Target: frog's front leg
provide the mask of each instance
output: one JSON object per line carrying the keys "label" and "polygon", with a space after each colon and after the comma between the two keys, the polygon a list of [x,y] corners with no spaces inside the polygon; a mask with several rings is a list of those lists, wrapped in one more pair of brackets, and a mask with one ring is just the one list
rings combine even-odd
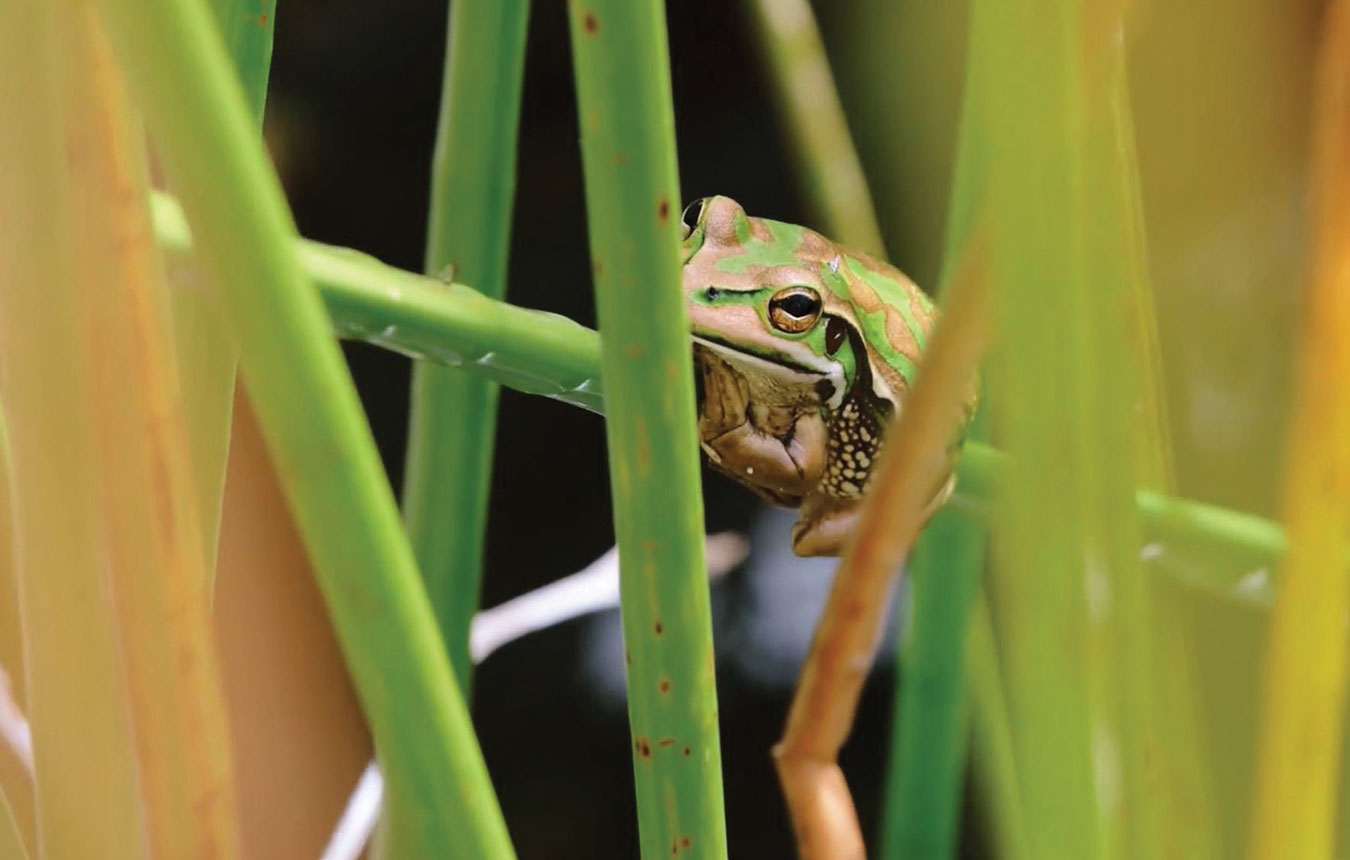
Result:
{"label": "frog's front leg", "polygon": [[783,407],[760,407],[750,403],[749,388],[744,378],[714,356],[706,356],[702,362],[703,400],[698,423],[701,445],[719,468],[779,503],[793,505],[817,486],[824,471],[826,459],[826,427],[818,411],[799,412]]}

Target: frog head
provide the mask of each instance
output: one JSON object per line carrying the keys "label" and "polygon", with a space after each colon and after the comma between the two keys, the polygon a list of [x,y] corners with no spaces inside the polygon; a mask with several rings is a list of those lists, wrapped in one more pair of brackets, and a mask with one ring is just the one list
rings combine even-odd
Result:
{"label": "frog head", "polygon": [[[774,380],[781,387],[814,392],[822,406],[835,409],[856,383],[866,377],[876,394],[892,402],[908,383],[902,374],[888,364],[881,373],[872,373],[877,354],[870,352],[869,331],[860,303],[871,305],[880,316],[879,336],[887,337],[885,316],[893,311],[890,295],[880,296],[864,276],[870,267],[885,266],[842,248],[812,230],[790,224],[748,216],[736,201],[719,195],[692,203],[684,216],[683,284],[696,344],[713,351],[748,377]],[[898,363],[909,365],[917,356],[920,343]],[[897,286],[897,296],[907,304],[911,297]]]}

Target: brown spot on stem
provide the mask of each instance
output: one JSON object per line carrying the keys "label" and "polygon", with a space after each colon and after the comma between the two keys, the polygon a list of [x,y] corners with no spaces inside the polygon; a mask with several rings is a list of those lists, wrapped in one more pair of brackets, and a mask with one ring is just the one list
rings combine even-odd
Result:
{"label": "brown spot on stem", "polygon": [[664,628],[662,622],[658,620],[654,625],[654,631],[657,636],[662,636]]}
{"label": "brown spot on stem", "polygon": [[663,198],[659,201],[658,208],[658,217],[661,223],[664,223],[668,220],[670,207],[667,199]]}
{"label": "brown spot on stem", "polygon": [[649,759],[651,755],[651,749],[648,740],[644,738],[637,738],[635,741],[635,749],[641,758]]}
{"label": "brown spot on stem", "polygon": [[684,836],[680,838],[681,847],[685,850],[689,850],[693,844],[691,840],[688,836]]}
{"label": "brown spot on stem", "polygon": [[663,678],[659,681],[658,688],[660,693],[665,694],[669,693],[671,686],[671,682],[667,679]]}
{"label": "brown spot on stem", "polygon": [[684,757],[690,757],[692,752],[690,747],[683,747],[682,753]]}
{"label": "brown spot on stem", "polygon": [[635,343],[627,347],[625,350],[626,355],[630,358],[635,359],[639,358],[644,354],[646,350],[645,346],[639,343]]}
{"label": "brown spot on stem", "polygon": [[268,19],[267,15],[265,13],[261,13],[258,15],[257,22],[259,27],[265,27],[267,23]]}
{"label": "brown spot on stem", "polygon": [[625,649],[625,664],[630,667],[632,664],[631,652]]}
{"label": "brown spot on stem", "polygon": [[661,739],[658,743],[660,747],[664,748],[672,746],[675,744],[675,737],[666,737]]}
{"label": "brown spot on stem", "polygon": [[583,30],[589,35],[594,35],[598,32],[599,24],[597,17],[592,13],[587,12],[583,18]]}

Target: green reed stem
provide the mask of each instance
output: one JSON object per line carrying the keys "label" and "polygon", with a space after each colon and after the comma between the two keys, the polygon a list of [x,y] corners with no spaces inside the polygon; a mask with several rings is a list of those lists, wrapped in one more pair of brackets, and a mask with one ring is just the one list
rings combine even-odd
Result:
{"label": "green reed stem", "polygon": [[[457,0],[450,5],[443,88],[434,158],[425,268],[432,276],[448,268],[493,299],[504,296],[514,187],[517,132],[523,72],[528,0]],[[414,364],[403,504],[407,527],[458,682],[467,695],[473,670],[468,650],[468,625],[478,605],[491,477],[498,391],[495,383],[424,362]]]}
{"label": "green reed stem", "polygon": [[128,72],[172,182],[181,194],[202,262],[221,289],[230,326],[239,344],[242,369],[279,477],[302,534],[375,739],[391,798],[402,819],[388,829],[403,841],[391,847],[391,856],[511,857],[513,852],[465,707],[448,662],[368,426],[319,299],[296,254],[295,231],[278,181],[257,139],[242,92],[206,5],[198,0],[106,0],[102,4],[117,52]]}
{"label": "green reed stem", "polygon": [[580,117],[588,219],[607,394],[607,430],[616,533],[621,560],[621,602],[625,644],[630,663],[628,697],[642,856],[650,860],[684,854],[712,859],[727,856],[708,592],[705,572],[703,515],[687,317],[680,281],[678,194],[665,15],[660,0],[573,0],[569,7]]}
{"label": "green reed stem", "polygon": [[745,0],[785,130],[784,139],[793,155],[797,177],[821,223],[821,231],[844,244],[872,254],[884,256],[885,247],[867,183],[838,94],[817,23],[808,0]]}

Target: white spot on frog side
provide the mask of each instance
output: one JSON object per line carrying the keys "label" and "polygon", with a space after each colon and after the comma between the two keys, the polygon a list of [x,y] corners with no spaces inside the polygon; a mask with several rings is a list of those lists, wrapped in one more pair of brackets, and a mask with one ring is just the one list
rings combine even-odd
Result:
{"label": "white spot on frog side", "polygon": [[481,366],[491,366],[495,360],[495,352],[489,351],[477,359],[474,363]]}
{"label": "white spot on frog side", "polygon": [[854,483],[850,481],[843,481],[840,485],[841,492],[842,491],[849,494],[857,494],[860,488]]}
{"label": "white spot on frog side", "polygon": [[397,329],[395,325],[392,324],[387,326],[379,332],[379,337],[385,339],[391,339],[397,334]]}
{"label": "white spot on frog side", "polygon": [[832,273],[837,273],[841,264],[841,260],[838,255],[830,260],[827,264]]}
{"label": "white spot on frog side", "polygon": [[856,456],[856,461],[859,466],[865,468],[869,466],[871,461],[867,454],[859,452]]}
{"label": "white spot on frog side", "polygon": [[754,470],[753,466],[747,466],[745,471],[747,475],[752,475],[754,474]]}

